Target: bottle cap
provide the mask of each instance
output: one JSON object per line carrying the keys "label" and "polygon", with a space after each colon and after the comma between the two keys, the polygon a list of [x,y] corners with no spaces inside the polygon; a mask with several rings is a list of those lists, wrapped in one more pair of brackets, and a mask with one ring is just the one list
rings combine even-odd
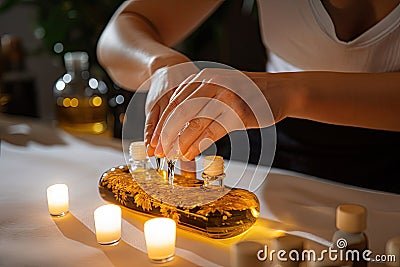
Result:
{"label": "bottle cap", "polygon": [[222,157],[220,156],[206,156],[204,159],[203,163],[204,173],[207,175],[213,176],[217,176],[223,174],[224,172],[224,161]]}
{"label": "bottle cap", "polygon": [[342,205],[339,205],[336,210],[336,227],[339,229],[349,233],[358,233],[363,232],[366,228],[366,210],[363,206],[351,204],[346,204]]}
{"label": "bottle cap", "polygon": [[132,142],[129,147],[129,154],[131,159],[134,160],[143,160],[147,159],[146,149],[145,145],[143,141],[138,141],[136,142]]}

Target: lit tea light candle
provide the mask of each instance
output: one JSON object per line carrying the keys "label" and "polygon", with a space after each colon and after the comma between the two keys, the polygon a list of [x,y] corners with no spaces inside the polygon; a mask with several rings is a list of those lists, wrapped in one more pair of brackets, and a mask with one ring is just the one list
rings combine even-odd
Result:
{"label": "lit tea light candle", "polygon": [[158,263],[162,263],[167,262],[173,259],[175,252],[176,230],[176,224],[174,220],[167,218],[155,218],[149,220],[145,222],[144,227],[144,231],[145,237],[148,256],[151,261]]}
{"label": "lit tea light candle", "polygon": [[94,211],[94,215],[96,235],[97,241],[99,244],[106,245],[114,245],[118,243],[121,237],[121,209],[119,206],[112,204],[107,204],[109,205],[104,205],[98,208]]}
{"label": "lit tea light candle", "polygon": [[54,216],[63,216],[68,213],[69,207],[69,200],[68,189],[67,185],[63,184],[54,184],[56,185],[49,186],[47,189],[47,193],[48,209],[50,214]]}

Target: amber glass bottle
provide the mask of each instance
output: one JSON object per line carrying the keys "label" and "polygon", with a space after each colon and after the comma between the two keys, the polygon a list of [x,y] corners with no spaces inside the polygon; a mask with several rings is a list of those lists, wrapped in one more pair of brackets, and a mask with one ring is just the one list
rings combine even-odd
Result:
{"label": "amber glass bottle", "polygon": [[105,95],[107,92],[107,87],[105,83],[99,79],[91,76],[89,72],[89,59],[86,52],[69,52],[64,55],[65,67],[67,71],[61,78],[56,81],[53,89],[56,105],[56,115],[59,127],[69,132],[76,133],[80,133],[99,134],[104,133],[107,129],[107,119],[108,109]]}

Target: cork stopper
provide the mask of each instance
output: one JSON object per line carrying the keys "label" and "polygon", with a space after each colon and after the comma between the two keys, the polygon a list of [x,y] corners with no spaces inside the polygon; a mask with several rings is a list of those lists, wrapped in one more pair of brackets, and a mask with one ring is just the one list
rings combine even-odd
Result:
{"label": "cork stopper", "polygon": [[131,159],[134,160],[143,160],[147,159],[146,148],[146,147],[143,141],[138,141],[136,142],[132,142],[129,147],[129,154]]}
{"label": "cork stopper", "polygon": [[206,156],[204,159],[203,163],[204,173],[207,175],[212,176],[216,176],[220,175],[224,173],[224,162],[223,157],[219,156]]}
{"label": "cork stopper", "polygon": [[363,232],[366,228],[366,209],[360,205],[348,204],[339,205],[336,210],[336,227],[339,229],[349,233],[359,233]]}

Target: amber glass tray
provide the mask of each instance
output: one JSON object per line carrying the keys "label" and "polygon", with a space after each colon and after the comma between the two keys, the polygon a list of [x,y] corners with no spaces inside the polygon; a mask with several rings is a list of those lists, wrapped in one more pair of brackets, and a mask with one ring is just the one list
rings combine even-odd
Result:
{"label": "amber glass tray", "polygon": [[[104,172],[99,181],[99,191],[102,198],[109,202],[121,205],[134,211],[148,215],[159,217],[168,217],[174,219],[181,228],[212,238],[220,239],[232,237],[241,234],[252,226],[255,222],[259,214],[259,210],[260,206],[257,197],[252,193],[246,190],[235,188],[228,190],[226,194],[214,201],[204,204],[187,207],[167,204],[148,195],[137,182],[133,180],[128,166],[122,165],[123,166],[114,167]],[[201,187],[204,181],[194,178],[190,178],[179,175],[175,175],[174,184],[191,187]],[[163,172],[160,177],[165,176]]]}

